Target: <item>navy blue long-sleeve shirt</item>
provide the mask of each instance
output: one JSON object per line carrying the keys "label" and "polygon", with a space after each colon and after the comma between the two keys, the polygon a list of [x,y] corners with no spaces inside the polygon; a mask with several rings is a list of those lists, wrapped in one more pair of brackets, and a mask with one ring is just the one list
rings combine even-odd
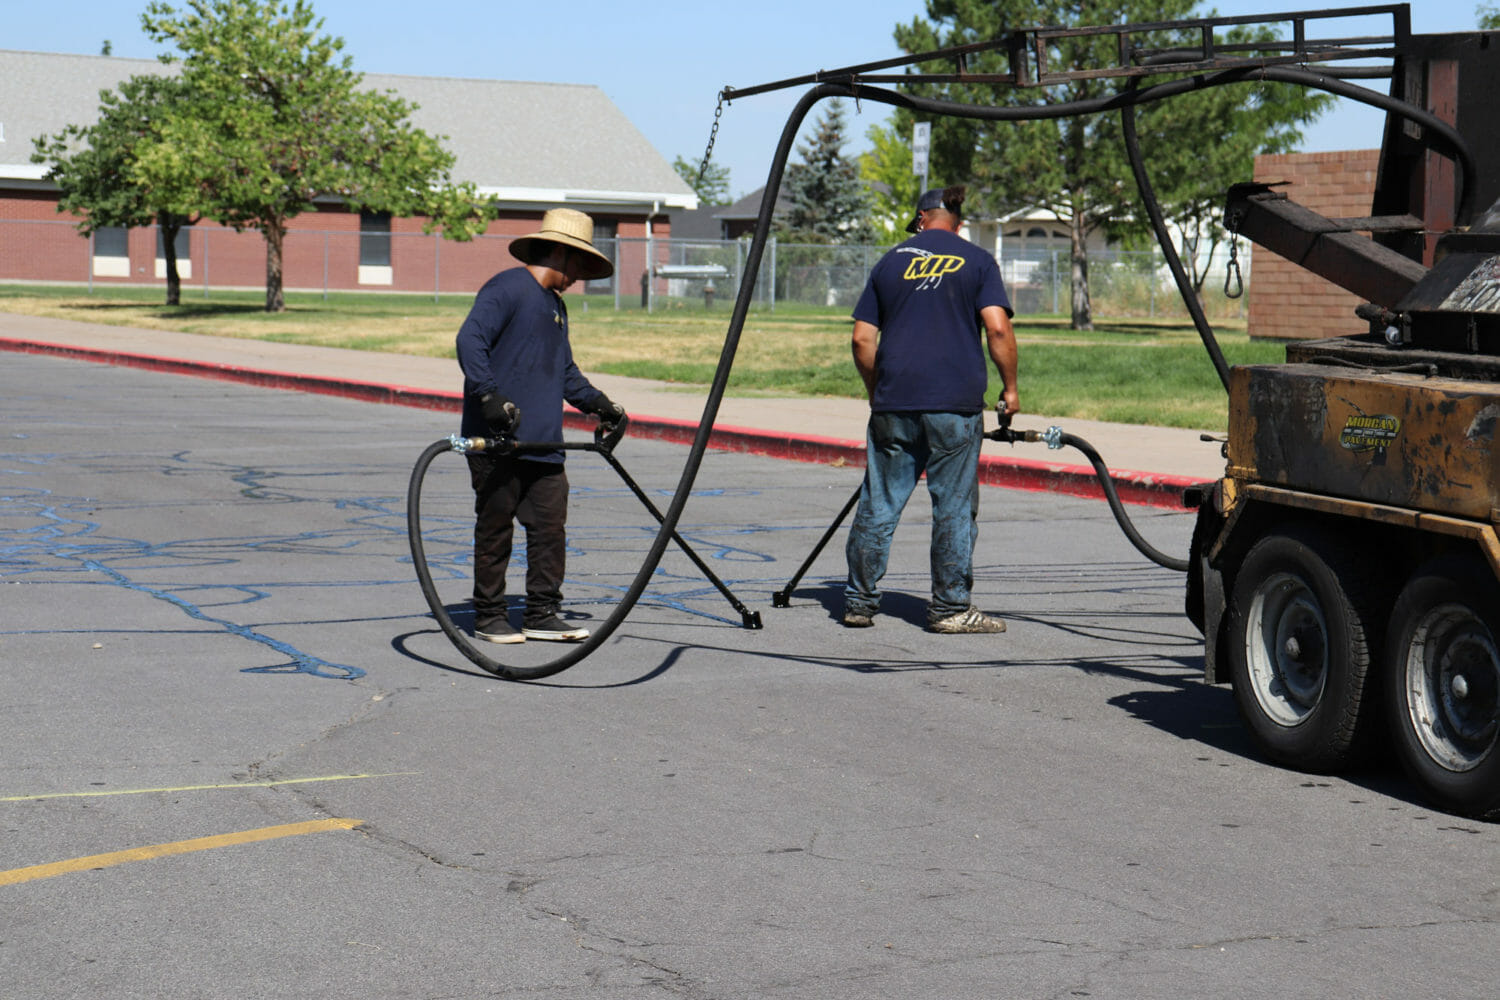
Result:
{"label": "navy blue long-sleeve shirt", "polygon": [[[574,363],[569,340],[567,311],[561,295],[542,286],[525,267],[520,267],[496,273],[480,290],[456,338],[457,359],[464,375],[464,402],[461,433],[467,437],[486,437],[492,433],[482,414],[481,397],[496,391],[514,402],[520,411],[520,423],[512,434],[519,441],[550,442],[562,441],[562,404],[566,402],[583,410],[604,394],[592,385]],[[520,453],[522,458],[560,463],[565,459],[563,450]]]}

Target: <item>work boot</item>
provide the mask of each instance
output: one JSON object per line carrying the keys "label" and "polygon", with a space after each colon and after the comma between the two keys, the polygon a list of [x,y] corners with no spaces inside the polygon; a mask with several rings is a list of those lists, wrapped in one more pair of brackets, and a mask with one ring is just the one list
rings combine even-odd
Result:
{"label": "work boot", "polygon": [[935,633],[954,634],[1002,633],[1007,629],[1003,620],[985,615],[973,606],[966,610],[947,617],[928,621],[927,630]]}
{"label": "work boot", "polygon": [[864,628],[873,627],[873,614],[856,610],[846,610],[842,617],[842,624],[849,628]]}

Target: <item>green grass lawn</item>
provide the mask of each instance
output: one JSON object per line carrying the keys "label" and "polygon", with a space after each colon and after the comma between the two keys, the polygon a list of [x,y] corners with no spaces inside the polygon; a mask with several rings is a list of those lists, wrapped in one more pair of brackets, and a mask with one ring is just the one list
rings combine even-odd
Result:
{"label": "green grass lawn", "polygon": [[[92,294],[77,287],[0,285],[0,310],[99,323],[437,357],[453,357],[453,339],[473,297],[358,293],[288,293],[285,313],[266,314],[262,291],[184,290],[181,306],[166,307],[162,288],[96,288]],[[1191,324],[1097,318],[1094,332],[1071,331],[1062,317],[1017,317],[1022,409],[1051,416],[1222,430],[1226,421],[1224,392]],[[649,314],[635,303],[616,312],[609,296],[568,296],[574,354],[582,370],[698,385],[711,382],[727,335],[732,303],[720,302],[710,311],[699,302],[662,302]],[[848,309],[778,304],[774,312],[763,306],[752,307],[742,331],[729,386],[731,394],[863,396],[864,390],[850,360]],[[1281,362],[1285,345],[1250,340],[1241,322],[1216,326],[1222,350],[1231,364]],[[991,368],[990,403],[997,397],[997,380]]]}

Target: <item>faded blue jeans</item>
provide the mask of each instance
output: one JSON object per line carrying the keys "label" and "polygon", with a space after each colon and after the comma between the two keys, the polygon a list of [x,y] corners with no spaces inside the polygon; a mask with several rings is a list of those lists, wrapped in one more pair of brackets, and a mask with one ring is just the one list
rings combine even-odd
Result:
{"label": "faded blue jeans", "polygon": [[970,606],[973,552],[977,538],[978,487],[977,470],[983,431],[983,413],[970,415],[941,412],[872,412],[868,426],[866,476],[845,549],[849,572],[845,593],[845,611],[873,615],[880,604],[879,583],[886,571],[892,537],[907,502],[925,470],[933,508],[930,555],[932,593],[927,615],[930,622],[967,610]]}

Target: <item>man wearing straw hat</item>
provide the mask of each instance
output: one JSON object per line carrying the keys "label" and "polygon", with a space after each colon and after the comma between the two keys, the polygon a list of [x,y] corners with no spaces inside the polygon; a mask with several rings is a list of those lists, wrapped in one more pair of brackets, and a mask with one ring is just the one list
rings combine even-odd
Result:
{"label": "man wearing straw hat", "polygon": [[[465,378],[462,434],[466,437],[507,437],[527,442],[561,442],[563,401],[611,423],[624,418],[624,411],[587,380],[574,363],[568,336],[567,310],[561,295],[574,281],[610,277],[613,263],[594,247],[592,218],[576,210],[559,208],[545,212],[539,231],[511,241],[510,252],[526,266],[499,272],[482,287],[456,338],[457,357]],[[475,500],[473,608],[476,638],[500,644],[527,640],[581,641],[589,630],[571,626],[559,617],[565,562],[568,487],[562,449],[542,451],[467,454]],[[526,530],[526,602],[520,631],[509,622],[504,584],[517,520]]]}

